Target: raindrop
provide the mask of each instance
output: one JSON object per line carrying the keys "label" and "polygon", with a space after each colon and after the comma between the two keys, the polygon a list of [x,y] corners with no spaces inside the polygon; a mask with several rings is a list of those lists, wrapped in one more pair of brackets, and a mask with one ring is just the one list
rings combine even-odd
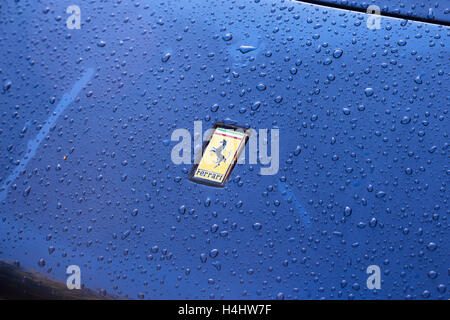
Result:
{"label": "raindrop", "polygon": [[162,62],[164,63],[168,61],[171,57],[171,54],[169,53],[167,53],[163,55],[161,59]]}

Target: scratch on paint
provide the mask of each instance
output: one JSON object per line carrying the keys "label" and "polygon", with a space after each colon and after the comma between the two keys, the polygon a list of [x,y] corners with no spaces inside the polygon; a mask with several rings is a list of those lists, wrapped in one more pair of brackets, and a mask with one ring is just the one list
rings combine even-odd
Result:
{"label": "scratch on paint", "polygon": [[62,98],[35,138],[29,140],[27,144],[27,149],[26,153],[17,166],[6,179],[5,183],[0,187],[0,201],[6,200],[8,188],[15,180],[25,169],[28,163],[34,156],[40,144],[47,135],[52,129],[59,116],[63,113],[67,106],[73,102],[81,90],[91,78],[95,70],[89,67],[80,79],[75,83],[70,92],[63,94]]}
{"label": "scratch on paint", "polygon": [[285,182],[278,181],[278,188],[281,193],[283,197],[289,204],[293,203],[295,207],[297,212],[300,216],[301,221],[305,224],[305,226],[309,228],[311,223],[310,218],[309,212],[303,207],[297,199],[295,195],[288,184]]}

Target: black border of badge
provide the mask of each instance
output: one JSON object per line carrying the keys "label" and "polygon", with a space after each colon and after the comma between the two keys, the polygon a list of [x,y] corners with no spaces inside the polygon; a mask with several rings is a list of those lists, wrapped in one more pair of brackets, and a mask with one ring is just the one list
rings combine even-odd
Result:
{"label": "black border of badge", "polygon": [[[202,151],[201,155],[196,158],[194,164],[189,173],[188,178],[191,181],[196,183],[210,186],[219,188],[223,188],[226,184],[242,152],[245,148],[250,136],[250,128],[246,128],[241,126],[220,122],[216,122],[211,129],[213,130],[207,139],[204,143],[202,147]],[[241,130],[244,134],[244,143],[240,145],[234,156],[233,162],[230,166],[222,182],[220,183],[211,181],[206,179],[202,179],[194,176],[206,149],[211,140],[214,133],[217,128],[220,128],[236,130]]]}

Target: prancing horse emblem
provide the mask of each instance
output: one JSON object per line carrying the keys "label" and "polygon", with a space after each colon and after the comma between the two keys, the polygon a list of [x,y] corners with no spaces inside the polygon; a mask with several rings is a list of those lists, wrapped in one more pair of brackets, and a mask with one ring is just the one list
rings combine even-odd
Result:
{"label": "prancing horse emblem", "polygon": [[[222,164],[223,161],[224,163],[227,159],[222,153],[226,148],[227,142],[226,140],[222,140],[220,143],[219,147],[212,147],[212,148],[211,152],[215,154],[217,158],[215,167],[213,168],[216,168]],[[230,152],[229,152],[227,156],[228,157]]]}

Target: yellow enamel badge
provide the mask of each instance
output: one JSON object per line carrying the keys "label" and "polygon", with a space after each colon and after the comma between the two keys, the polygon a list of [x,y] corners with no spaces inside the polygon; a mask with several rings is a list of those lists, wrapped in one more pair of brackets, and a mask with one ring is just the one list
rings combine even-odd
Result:
{"label": "yellow enamel badge", "polygon": [[195,182],[219,187],[223,187],[232,171],[242,150],[243,150],[248,139],[248,135],[242,127],[220,123],[214,125],[214,131],[211,137],[204,147],[202,157],[199,163],[192,168],[189,179]]}

